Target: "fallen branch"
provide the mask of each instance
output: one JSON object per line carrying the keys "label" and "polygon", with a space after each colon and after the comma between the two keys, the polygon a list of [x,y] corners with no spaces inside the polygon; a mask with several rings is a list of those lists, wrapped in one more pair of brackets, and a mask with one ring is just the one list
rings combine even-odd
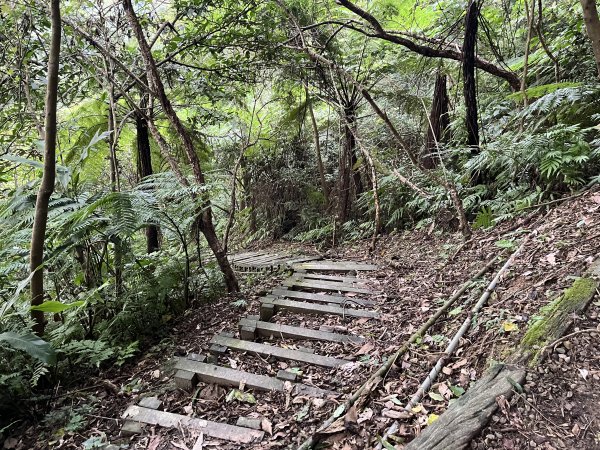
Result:
{"label": "fallen branch", "polygon": [[353,395],[346,400],[342,405],[338,406],[334,412],[322,425],[317,431],[300,445],[296,450],[307,450],[313,447],[318,441],[318,436],[346,412],[362,397],[366,395],[374,389],[385,376],[397,360],[400,357],[406,353],[412,343],[418,339],[423,337],[428,330],[474,283],[480,277],[486,273],[496,262],[496,258],[493,258],[468,281],[461,286],[444,305],[439,308],[434,315],[417,330],[400,349],[395,352],[377,371],[370,376],[368,380],[355,391]]}
{"label": "fallen branch", "polygon": [[[523,241],[519,247],[509,258],[497,273],[484,292],[477,303],[473,307],[461,326],[448,345],[442,357],[439,358],[436,364],[427,376],[417,391],[404,408],[409,411],[420,401],[422,397],[429,389],[448,359],[456,349],[460,340],[469,328],[472,322],[473,317],[477,315],[485,305],[501,278],[514,262],[515,258],[523,249],[533,234],[532,231]],[[397,431],[399,424],[396,420],[384,434],[379,444],[375,448],[379,450],[390,435]]]}

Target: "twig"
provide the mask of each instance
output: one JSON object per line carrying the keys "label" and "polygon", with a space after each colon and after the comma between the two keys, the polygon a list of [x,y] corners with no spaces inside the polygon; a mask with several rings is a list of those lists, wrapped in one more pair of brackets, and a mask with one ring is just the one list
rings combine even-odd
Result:
{"label": "twig", "polygon": [[578,330],[562,337],[558,339],[551,343],[544,346],[540,353],[544,353],[548,348],[553,348],[553,349],[560,343],[574,336],[581,334],[595,332],[600,332],[600,328],[592,328],[588,329]]}

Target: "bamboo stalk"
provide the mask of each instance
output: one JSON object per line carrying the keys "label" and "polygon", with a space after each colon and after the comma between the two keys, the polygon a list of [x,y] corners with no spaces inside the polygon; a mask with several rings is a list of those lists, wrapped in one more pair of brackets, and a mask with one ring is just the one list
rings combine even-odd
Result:
{"label": "bamboo stalk", "polygon": [[[411,398],[404,409],[410,411],[420,401],[423,396],[430,388],[449,358],[456,349],[461,339],[470,327],[472,321],[486,304],[491,294],[495,289],[500,279],[506,272],[514,262],[515,258],[523,249],[533,233],[530,233],[523,241],[516,251],[512,254],[489,284],[477,303],[473,307],[461,326],[448,345],[443,355],[439,358],[437,362],[420,386],[416,393]],[[375,448],[376,450],[380,450],[390,435],[397,431],[400,422],[395,421],[386,431]]]}
{"label": "bamboo stalk", "polygon": [[300,445],[296,450],[307,450],[317,443],[317,436],[326,429],[336,420],[340,417],[356,403],[358,399],[370,392],[374,388],[390,369],[397,359],[406,353],[412,343],[423,336],[432,325],[468,290],[477,279],[486,273],[496,262],[496,258],[493,258],[468,281],[461,286],[444,304],[413,334],[403,346],[397,351],[374,373],[370,376],[368,380],[355,391],[353,395],[346,400],[342,405],[338,406],[334,412],[322,425],[317,431]]}

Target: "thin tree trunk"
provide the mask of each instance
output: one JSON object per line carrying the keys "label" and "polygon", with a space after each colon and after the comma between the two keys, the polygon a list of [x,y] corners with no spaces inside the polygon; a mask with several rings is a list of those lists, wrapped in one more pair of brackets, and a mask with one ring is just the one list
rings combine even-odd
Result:
{"label": "thin tree trunk", "polygon": [[580,0],[582,6],[584,21],[589,39],[590,39],[595,58],[598,74],[600,78],[600,21],[597,9],[596,0]]}
{"label": "thin tree trunk", "polygon": [[[45,293],[44,288],[43,258],[45,237],[47,224],[49,200],[54,190],[56,163],[57,109],[57,102],[61,32],[60,5],[58,0],[51,0],[50,4],[51,22],[51,38],[47,74],[47,82],[45,108],[45,119],[44,164],[42,180],[37,196],[35,210],[35,215],[32,233],[30,256],[30,269],[33,274],[31,280],[31,305],[35,306],[43,303]],[[43,335],[45,328],[45,322],[44,313],[40,311],[32,311],[32,317],[35,323],[33,331],[39,335]]]}
{"label": "thin tree trunk", "polygon": [[552,60],[554,64],[555,78],[556,83],[560,82],[560,63],[557,57],[552,52],[547,44],[543,31],[543,17],[542,0],[538,0],[538,19],[536,27],[536,33],[544,50],[548,57]]}
{"label": "thin tree trunk", "polygon": [[[196,182],[200,185],[205,184],[205,178],[191,137],[174,110],[170,101],[167,96],[154,59],[138,19],[133,9],[131,0],[123,0],[123,5],[146,65],[148,81],[152,89],[160,102],[164,112],[182,142],[187,157],[192,169]],[[239,291],[239,286],[235,275],[230,265],[226,255],[217,237],[212,218],[211,203],[207,200],[200,215],[199,224],[209,246],[213,252],[224,276],[228,291],[233,292]]]}
{"label": "thin tree trunk", "polygon": [[463,47],[463,62],[462,66],[463,78],[463,89],[466,112],[467,143],[471,148],[473,153],[477,153],[479,148],[479,132],[477,102],[477,91],[475,73],[476,48],[479,10],[479,4],[477,0],[470,0],[465,19],[465,31]]}
{"label": "thin tree trunk", "polygon": [[[531,38],[532,38],[535,19],[535,0],[531,0],[531,11],[528,10],[528,5],[527,0],[525,0],[525,7],[528,12],[528,25],[525,46],[524,58],[523,73],[521,80],[521,91],[523,98],[524,106],[528,106],[528,99],[526,91],[527,87],[527,83],[528,67],[530,50]],[[521,122],[521,127],[523,124]]]}
{"label": "thin tree trunk", "polygon": [[325,200],[325,204],[329,206],[329,189],[327,185],[322,157],[318,128],[311,100],[309,94],[308,88],[305,85],[306,101],[308,106],[312,127],[316,153],[317,162],[319,173],[321,186]]}
{"label": "thin tree trunk", "polygon": [[[140,180],[153,174],[151,156],[151,151],[149,137],[148,125],[144,117],[140,114],[136,114],[136,130],[137,152],[137,169]],[[147,246],[147,253],[152,253],[159,250],[158,231],[158,227],[155,225],[148,225],[145,230]]]}
{"label": "thin tree trunk", "polygon": [[429,123],[426,141],[426,152],[421,158],[421,162],[424,168],[431,169],[437,167],[439,160],[439,143],[444,142],[449,126],[448,106],[449,102],[446,83],[446,75],[437,72],[431,109],[429,119]]}

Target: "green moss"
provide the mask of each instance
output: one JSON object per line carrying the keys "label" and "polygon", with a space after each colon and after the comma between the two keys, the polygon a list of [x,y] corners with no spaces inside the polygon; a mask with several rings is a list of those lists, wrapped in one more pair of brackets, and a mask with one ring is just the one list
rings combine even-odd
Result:
{"label": "green moss", "polygon": [[572,313],[580,311],[594,295],[599,282],[589,278],[578,278],[570,288],[566,289],[562,295],[549,304],[541,308],[537,317],[530,326],[521,342],[521,348],[527,351],[537,347],[542,348],[552,340],[557,339],[557,330],[565,331],[560,328]]}

